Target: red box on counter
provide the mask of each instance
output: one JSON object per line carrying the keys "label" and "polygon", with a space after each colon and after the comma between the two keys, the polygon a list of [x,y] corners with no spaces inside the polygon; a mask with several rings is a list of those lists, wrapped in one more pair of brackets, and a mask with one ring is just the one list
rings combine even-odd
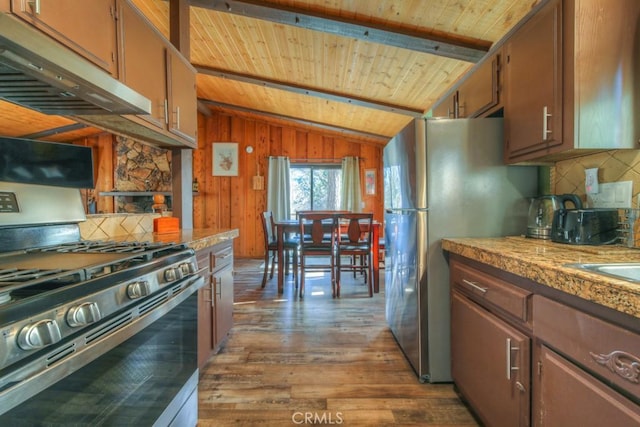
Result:
{"label": "red box on counter", "polygon": [[160,217],[158,218],[154,218],[154,232],[159,234],[166,233],[171,233],[179,231],[179,218],[173,217]]}

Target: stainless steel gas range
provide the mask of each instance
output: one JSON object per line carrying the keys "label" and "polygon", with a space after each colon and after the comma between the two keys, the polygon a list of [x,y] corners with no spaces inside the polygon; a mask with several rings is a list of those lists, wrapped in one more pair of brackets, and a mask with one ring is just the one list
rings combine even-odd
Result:
{"label": "stainless steel gas range", "polygon": [[143,242],[81,241],[78,224],[85,217],[78,189],[7,182],[0,183],[0,331],[0,425],[195,425],[197,421],[197,290],[205,284],[199,273],[194,251],[181,244]]}

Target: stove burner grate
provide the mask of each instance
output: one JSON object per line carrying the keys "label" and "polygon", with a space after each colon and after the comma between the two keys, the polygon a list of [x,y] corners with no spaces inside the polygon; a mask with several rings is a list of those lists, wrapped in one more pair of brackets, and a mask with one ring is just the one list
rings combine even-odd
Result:
{"label": "stove burner grate", "polygon": [[[9,302],[13,299],[17,299],[37,294],[49,290],[75,283],[85,279],[85,275],[83,270],[78,270],[71,272],[61,269],[28,269],[10,268],[8,269],[0,269],[0,304],[4,304]],[[3,290],[3,288],[9,289],[13,286],[23,284],[29,286],[21,289]]]}
{"label": "stove burner grate", "polygon": [[141,253],[156,249],[161,249],[167,247],[167,243],[137,242],[124,242],[102,241],[79,241],[81,242],[68,243],[40,249],[38,250],[44,252],[56,251],[54,252],[91,253]]}
{"label": "stove burner grate", "polygon": [[[64,275],[69,275],[62,269],[45,270],[39,269],[25,269],[12,268],[8,269],[0,269],[0,285],[4,285],[34,281],[38,280],[39,281],[46,280],[50,278],[53,280],[60,278],[61,272]],[[73,280],[83,280],[84,276],[81,271],[73,273]]]}

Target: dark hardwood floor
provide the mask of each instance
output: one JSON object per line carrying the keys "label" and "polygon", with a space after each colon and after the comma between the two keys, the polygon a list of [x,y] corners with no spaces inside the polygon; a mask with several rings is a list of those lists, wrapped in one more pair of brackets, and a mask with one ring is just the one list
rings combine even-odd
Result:
{"label": "dark hardwood floor", "polygon": [[288,276],[284,295],[277,295],[275,277],[261,290],[261,260],[237,259],[235,266],[235,289],[234,326],[228,339],[219,353],[213,357],[201,373],[199,388],[199,426],[286,426],[309,425],[382,426],[478,426],[476,421],[454,392],[452,384],[421,384],[400,350],[385,322],[384,307],[384,281],[381,279],[381,292],[369,299],[367,288],[359,277],[355,282],[348,274],[343,283],[340,299],[332,299],[328,276],[307,274],[305,299],[301,300],[294,296],[292,276]]}

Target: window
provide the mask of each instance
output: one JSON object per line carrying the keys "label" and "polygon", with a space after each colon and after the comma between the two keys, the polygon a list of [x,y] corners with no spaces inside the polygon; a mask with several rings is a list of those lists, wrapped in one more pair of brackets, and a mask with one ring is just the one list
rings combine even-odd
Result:
{"label": "window", "polygon": [[290,204],[291,202],[290,210],[292,217],[295,218],[296,212],[300,210],[338,210],[340,205],[341,178],[342,174],[340,165],[326,164],[311,165],[309,164],[292,164],[290,171],[290,185],[291,191]]}

